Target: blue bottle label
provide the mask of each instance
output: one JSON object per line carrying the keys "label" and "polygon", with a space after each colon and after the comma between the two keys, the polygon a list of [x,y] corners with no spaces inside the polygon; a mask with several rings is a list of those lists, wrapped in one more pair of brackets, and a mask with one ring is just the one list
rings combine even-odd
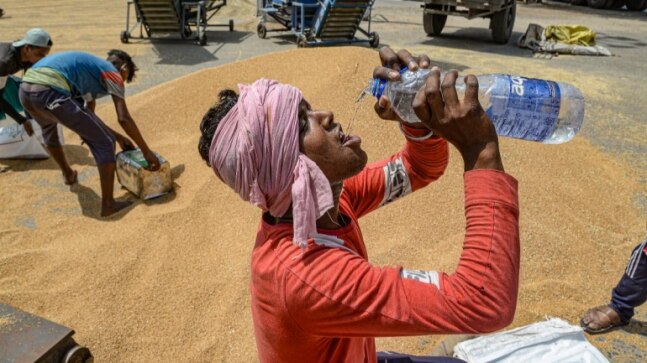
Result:
{"label": "blue bottle label", "polygon": [[557,122],[560,106],[560,89],[556,82],[505,75],[506,79],[509,85],[509,96],[490,94],[491,105],[486,112],[493,122],[498,135],[506,136],[534,141],[543,141],[551,135]]}
{"label": "blue bottle label", "polygon": [[382,95],[384,91],[384,89],[387,83],[387,81],[382,79],[376,78],[374,78],[373,87],[371,91],[373,96],[375,96],[379,101],[379,99]]}

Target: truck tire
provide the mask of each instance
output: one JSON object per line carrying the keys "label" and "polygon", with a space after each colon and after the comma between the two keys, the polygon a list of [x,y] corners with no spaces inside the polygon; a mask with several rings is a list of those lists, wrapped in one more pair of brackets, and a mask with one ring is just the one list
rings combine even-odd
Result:
{"label": "truck tire", "polygon": [[597,9],[605,9],[607,5],[608,0],[587,0],[587,3],[589,7]]}
{"label": "truck tire", "polygon": [[626,0],[626,5],[629,10],[636,11],[642,11],[646,9],[647,7],[647,0]]}
{"label": "truck tire", "polygon": [[516,0],[512,0],[511,6],[492,15],[490,22],[490,29],[491,27],[493,41],[498,44],[507,44],[512,34],[512,30],[513,28],[516,15]]}
{"label": "truck tire", "polygon": [[573,5],[579,6],[588,4],[586,0],[570,0],[570,4]]}
{"label": "truck tire", "polygon": [[440,35],[446,23],[447,15],[437,14],[433,14],[423,13],[423,25],[425,32],[428,36],[436,36]]}

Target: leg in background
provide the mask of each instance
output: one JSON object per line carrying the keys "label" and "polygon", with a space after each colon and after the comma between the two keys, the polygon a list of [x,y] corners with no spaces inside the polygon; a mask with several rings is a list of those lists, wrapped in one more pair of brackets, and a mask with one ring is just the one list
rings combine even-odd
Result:
{"label": "leg in background", "polygon": [[612,292],[612,298],[608,305],[599,306],[588,310],[581,319],[580,324],[586,332],[593,334],[606,332],[614,328],[628,324],[634,313],[634,308],[644,303],[647,299],[647,239],[646,239],[634,249],[626,269],[621,279]]}
{"label": "leg in background", "polygon": [[624,274],[621,279],[612,292],[612,298],[609,306],[617,312],[623,322],[627,322],[634,316],[634,308],[643,304],[647,299],[647,239],[633,250],[631,257]]}
{"label": "leg in background", "polygon": [[98,168],[100,178],[102,197],[102,201],[101,216],[105,217],[113,214],[131,205],[132,201],[116,201],[113,196],[114,187],[115,167],[116,163],[111,163],[101,164],[97,166]]}
{"label": "leg in background", "polygon": [[65,185],[71,185],[77,183],[77,172],[71,168],[67,161],[62,146],[47,146],[48,151],[54,159],[60,168],[63,174],[64,180]]}
{"label": "leg in background", "polygon": [[41,128],[43,139],[50,154],[56,162],[63,174],[65,185],[71,185],[77,182],[77,173],[70,166],[66,158],[60,142],[57,125],[59,121],[51,112],[47,105],[52,98],[61,97],[57,93],[47,88],[41,91],[29,92],[25,91],[21,85],[19,96],[27,115],[34,118]]}

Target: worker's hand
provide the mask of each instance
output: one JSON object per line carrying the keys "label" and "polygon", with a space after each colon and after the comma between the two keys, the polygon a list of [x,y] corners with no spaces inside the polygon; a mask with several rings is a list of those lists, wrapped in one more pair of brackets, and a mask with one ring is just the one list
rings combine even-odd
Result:
{"label": "worker's hand", "polygon": [[[403,49],[397,52],[388,47],[382,47],[379,52],[381,66],[376,67],[373,72],[373,78],[379,78],[390,81],[396,81],[400,80],[400,70],[406,66],[410,70],[416,70],[420,68],[429,68],[430,64],[429,56],[423,55],[416,57],[410,54],[407,50]],[[402,121],[392,109],[390,100],[386,96],[382,96],[375,104],[374,108],[379,117],[386,120]]]}
{"label": "worker's hand", "polygon": [[149,165],[147,169],[153,171],[157,171],[160,167],[160,163],[157,157],[150,149],[145,149],[147,150],[142,150],[144,156]]}
{"label": "worker's hand", "polygon": [[28,136],[32,136],[34,133],[34,131],[32,127],[31,122],[32,121],[28,120],[22,124],[22,126],[24,130],[27,134]]}
{"label": "worker's hand", "polygon": [[425,85],[420,89],[414,98],[413,105],[416,114],[424,124],[436,134],[444,138],[455,146],[463,157],[466,171],[481,168],[503,170],[498,144],[498,138],[493,124],[485,113],[478,100],[478,79],[473,75],[469,75],[464,78],[465,84],[465,93],[463,99],[459,100],[455,86],[459,71],[453,70],[447,73],[441,83],[440,78],[440,71],[439,67],[433,67]]}
{"label": "worker's hand", "polygon": [[116,134],[116,140],[123,151],[134,150],[136,147],[131,140],[124,136],[120,134]]}

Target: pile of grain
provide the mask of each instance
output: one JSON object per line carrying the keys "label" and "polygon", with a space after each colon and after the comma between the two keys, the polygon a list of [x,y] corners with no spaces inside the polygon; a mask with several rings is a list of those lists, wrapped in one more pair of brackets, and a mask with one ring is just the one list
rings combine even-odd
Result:
{"label": "pile of grain", "polygon": [[[0,300],[75,329],[77,340],[90,348],[99,361],[255,361],[256,357],[249,304],[249,259],[260,211],[244,202],[217,180],[197,154],[198,122],[220,89],[266,76],[300,87],[313,107],[334,110],[336,119],[346,125],[352,115],[354,97],[365,84],[378,58],[374,50],[347,47],[323,49],[301,49],[265,56],[199,72],[128,98],[129,109],[150,145],[170,162],[175,176],[175,193],[153,201],[139,202],[126,214],[106,221],[98,219],[99,179],[91,157],[76,135],[66,132],[68,159],[79,172],[79,186],[65,187],[54,161],[9,161],[14,171],[2,176],[3,217],[0,221]],[[639,187],[630,168],[596,150],[584,139],[579,138],[558,147],[507,139],[501,140],[505,168],[520,181],[522,264],[520,299],[514,325],[528,324],[552,314],[574,322],[587,307],[604,302],[623,268],[631,247],[641,238],[645,227],[640,212],[632,207],[631,196]],[[428,188],[378,211],[360,221],[372,261],[379,265],[403,265],[409,268],[452,270],[459,256],[464,227],[462,177],[462,163],[453,149],[447,174]],[[361,106],[352,129],[360,135],[372,161],[396,151],[404,142],[395,124],[378,120],[373,114],[371,100]],[[380,339],[379,348],[427,354],[441,337]],[[117,127],[112,105],[102,106],[97,113],[111,125]],[[278,67],[282,64],[300,64],[304,67]],[[117,189],[116,196],[128,196],[125,191]]]}

